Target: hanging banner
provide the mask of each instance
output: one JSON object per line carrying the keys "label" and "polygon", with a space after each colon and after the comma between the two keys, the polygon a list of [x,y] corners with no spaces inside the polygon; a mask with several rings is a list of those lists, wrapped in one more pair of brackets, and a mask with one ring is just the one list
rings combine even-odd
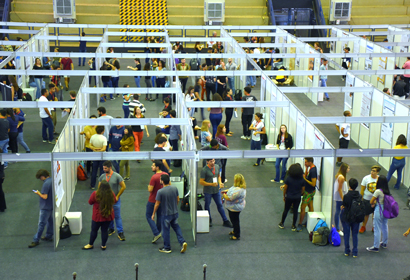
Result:
{"label": "hanging banner", "polygon": [[[385,140],[390,146],[392,144],[393,128],[393,123],[382,123],[381,132],[381,139]],[[394,116],[395,114],[395,101],[386,96],[384,97],[383,110],[383,116]]]}

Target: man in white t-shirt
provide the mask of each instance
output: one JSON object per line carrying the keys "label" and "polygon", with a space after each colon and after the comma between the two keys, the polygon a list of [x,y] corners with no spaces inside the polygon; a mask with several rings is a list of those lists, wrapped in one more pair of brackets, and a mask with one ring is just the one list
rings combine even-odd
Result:
{"label": "man in white t-shirt", "polygon": [[[340,133],[339,140],[339,149],[348,149],[348,147],[350,139],[350,124],[348,123],[343,123],[339,126],[340,125],[336,125],[336,127],[339,133]],[[343,113],[345,117],[351,117],[351,112],[348,110],[347,110]],[[336,165],[339,166],[342,164],[342,157],[338,157],[337,160]]]}
{"label": "man in white t-shirt", "polygon": [[[95,152],[105,152],[108,143],[107,142],[107,138],[103,135],[105,130],[104,126],[98,126],[94,129],[96,130],[96,134],[92,135],[90,139],[90,149],[94,151]],[[103,169],[103,165],[104,161],[102,161],[94,160],[92,166],[92,170],[91,183],[90,187],[91,189],[95,189],[96,179],[98,168],[100,173],[97,175],[100,176],[104,173]]]}
{"label": "man in white t-shirt", "polygon": [[[51,114],[52,108],[40,108],[39,111],[40,118],[42,119],[42,134],[43,142],[45,143],[47,142],[51,144],[57,144],[55,143],[53,134],[54,132],[54,127]],[[50,102],[47,98],[49,94],[47,89],[42,89],[41,92],[42,96],[40,97],[38,101],[41,102]],[[48,131],[48,136],[47,133],[47,129]]]}
{"label": "man in white t-shirt", "polygon": [[[103,108],[102,106],[98,108],[97,108],[99,119],[113,119],[113,117],[109,115],[106,114],[106,110],[104,106]],[[108,125],[106,127],[105,125],[104,136],[107,138],[105,139],[109,139],[109,132],[112,126]],[[109,143],[108,142],[107,147],[109,147]]]}
{"label": "man in white t-shirt", "polygon": [[[254,120],[249,128],[250,131],[252,131],[251,134],[252,134],[251,139],[251,150],[261,150],[261,134],[266,134],[264,124],[262,120],[263,117],[261,113],[257,113],[255,114],[255,118]],[[256,164],[255,162],[254,166],[259,166],[260,162],[261,162],[262,158],[258,158]]]}
{"label": "man in white t-shirt", "polygon": [[369,217],[370,214],[373,214],[374,210],[375,209],[371,206],[370,201],[376,189],[376,185],[381,167],[377,165],[375,165],[371,167],[371,174],[364,177],[361,183],[361,195],[363,196],[363,200],[365,207],[365,217],[362,226],[359,231],[359,233],[363,233],[366,231],[366,227]]}

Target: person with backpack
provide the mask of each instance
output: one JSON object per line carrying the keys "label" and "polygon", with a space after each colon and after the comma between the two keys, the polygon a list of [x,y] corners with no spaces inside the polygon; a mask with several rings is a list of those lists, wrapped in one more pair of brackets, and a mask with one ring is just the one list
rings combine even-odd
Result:
{"label": "person with backpack", "polygon": [[[372,247],[367,247],[366,250],[370,252],[379,252],[379,247],[387,248],[388,238],[388,219],[384,217],[383,213],[384,209],[384,205],[385,197],[390,194],[387,178],[383,175],[380,175],[376,184],[376,189],[370,202],[375,209],[374,214],[374,243]],[[382,240],[380,243],[381,237],[382,234]]]}
{"label": "person with backpack", "polygon": [[339,225],[340,213],[344,195],[347,194],[348,190],[346,179],[346,174],[350,171],[350,167],[347,163],[342,163],[336,175],[336,179],[334,185],[334,199],[336,207],[336,210],[334,216],[334,220],[335,226],[340,235],[343,236],[343,231],[341,230],[340,229]]}
{"label": "person with backpack", "polygon": [[[395,171],[397,171],[397,178],[396,183],[394,186],[395,189],[398,190],[400,186],[402,178],[402,172],[405,165],[405,157],[403,156],[395,156],[397,157],[393,157],[391,166],[390,167],[387,176],[387,181],[389,182],[391,178]],[[397,139],[396,144],[396,146],[392,149],[408,149],[407,145],[407,141],[406,137],[402,134],[400,134]]]}
{"label": "person with backpack", "polygon": [[[376,185],[381,167],[377,165],[373,165],[371,168],[371,174],[364,177],[361,183],[361,194],[363,197],[363,201],[365,205],[365,209],[366,215],[363,222],[362,226],[359,231],[359,233],[364,233],[366,230],[366,226],[370,215],[371,213],[374,218],[374,208],[371,206],[370,201],[376,189]],[[374,231],[374,229],[371,230]]]}
{"label": "person with backpack", "polygon": [[364,205],[360,193],[356,190],[358,186],[358,181],[354,178],[349,179],[349,188],[348,193],[344,196],[341,208],[343,212],[341,216],[344,234],[344,238],[345,250],[344,255],[349,256],[351,252],[350,249],[349,238],[350,240],[350,230],[352,234],[353,244],[353,251],[352,249],[353,258],[357,258],[358,252],[358,236],[360,221],[360,219],[364,219],[365,212],[364,211]]}

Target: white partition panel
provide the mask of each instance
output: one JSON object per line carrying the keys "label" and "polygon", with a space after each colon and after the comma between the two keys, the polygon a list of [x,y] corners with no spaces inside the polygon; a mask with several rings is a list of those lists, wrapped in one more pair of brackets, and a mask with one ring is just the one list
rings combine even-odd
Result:
{"label": "white partition panel", "polygon": [[[333,190],[334,176],[335,164],[335,157],[324,157],[322,160],[321,184],[320,190],[321,196],[321,211],[324,215],[329,226],[332,220],[332,216]],[[328,149],[332,146],[327,141],[326,140],[323,148]],[[317,199],[315,196],[315,200]]]}

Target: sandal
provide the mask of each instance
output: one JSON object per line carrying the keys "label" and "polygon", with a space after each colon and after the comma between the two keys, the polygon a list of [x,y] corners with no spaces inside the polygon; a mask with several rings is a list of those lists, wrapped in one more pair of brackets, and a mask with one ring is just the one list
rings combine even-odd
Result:
{"label": "sandal", "polygon": [[93,245],[90,245],[89,244],[85,245],[83,248],[82,246],[82,250],[89,250],[93,249]]}
{"label": "sandal", "polygon": [[229,232],[229,235],[234,235],[234,231],[230,231],[232,232]]}
{"label": "sandal", "polygon": [[231,235],[230,240],[240,240],[239,236],[238,238],[234,236],[232,236]]}
{"label": "sandal", "polygon": [[104,250],[102,251],[106,250],[106,246],[101,246],[101,250]]}
{"label": "sandal", "polygon": [[257,163],[256,162],[253,166],[257,167],[258,166],[260,165]]}
{"label": "sandal", "polygon": [[233,135],[229,133],[225,135],[228,136],[230,137],[233,136]]}

